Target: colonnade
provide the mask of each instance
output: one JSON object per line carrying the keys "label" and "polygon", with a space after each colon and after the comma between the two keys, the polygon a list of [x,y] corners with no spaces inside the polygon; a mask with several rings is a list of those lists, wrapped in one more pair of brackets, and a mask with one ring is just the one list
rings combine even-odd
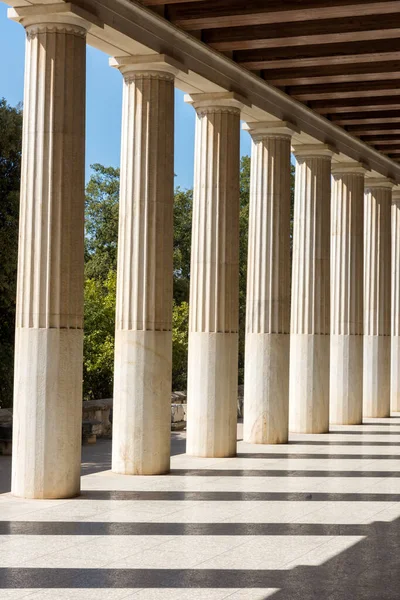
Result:
{"label": "colonnade", "polygon": [[[244,440],[253,443],[285,443],[289,432],[319,433],[328,431],[329,423],[358,424],[364,416],[384,417],[400,407],[400,195],[388,179],[369,178],[365,166],[353,161],[332,163],[334,148],[320,143],[293,146],[296,162],[295,199],[292,258],[290,224],[291,143],[297,127],[287,122],[247,122],[252,141],[245,373]],[[27,32],[17,313],[12,488],[14,495],[34,498],[70,497],[79,493],[82,382],[84,193],[85,35],[91,24],[80,16],[57,13],[37,14],[32,10],[20,19]],[[170,412],[172,340],[174,81],[183,66],[163,54],[112,59],[123,75],[123,99],[112,469],[123,474],[158,474],[168,472],[170,463]],[[239,152],[240,115],[246,99],[233,92],[195,94],[187,98],[196,111],[196,126],[189,340],[187,453],[205,457],[230,457],[236,452],[239,255]]]}

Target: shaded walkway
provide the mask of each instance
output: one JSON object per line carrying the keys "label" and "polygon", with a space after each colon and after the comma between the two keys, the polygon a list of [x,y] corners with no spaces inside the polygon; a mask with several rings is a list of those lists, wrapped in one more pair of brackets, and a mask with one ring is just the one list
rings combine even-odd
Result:
{"label": "shaded walkway", "polygon": [[[231,459],[195,459],[179,453],[173,457],[171,475],[161,477],[122,477],[103,470],[110,465],[110,442],[105,442],[83,449],[83,495],[79,498],[66,501],[27,501],[0,495],[0,598],[102,598],[171,599],[294,600],[348,600],[392,600],[398,597],[400,586],[400,419],[393,418],[345,428],[336,427],[329,435],[296,436],[285,446],[253,446],[238,442],[238,457]],[[173,434],[176,453],[184,447],[184,434]],[[0,457],[0,473],[5,473],[6,457]]]}

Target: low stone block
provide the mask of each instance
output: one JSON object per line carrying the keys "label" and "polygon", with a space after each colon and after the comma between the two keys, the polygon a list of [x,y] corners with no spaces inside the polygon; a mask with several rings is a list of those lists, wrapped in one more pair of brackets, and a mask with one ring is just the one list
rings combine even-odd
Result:
{"label": "low stone block", "polygon": [[11,455],[12,451],[12,422],[3,423],[0,423],[0,455]]}

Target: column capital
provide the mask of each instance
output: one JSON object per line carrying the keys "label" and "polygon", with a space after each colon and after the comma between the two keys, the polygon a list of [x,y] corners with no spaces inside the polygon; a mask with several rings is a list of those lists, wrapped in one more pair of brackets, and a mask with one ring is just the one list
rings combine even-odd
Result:
{"label": "column capital", "polygon": [[356,162],[343,162],[339,163],[332,163],[332,175],[339,176],[348,174],[355,175],[364,176],[370,170],[364,163]]}
{"label": "column capital", "polygon": [[7,14],[9,19],[21,24],[27,29],[28,33],[36,33],[56,31],[60,31],[78,33],[85,33],[94,25],[103,29],[104,24],[97,16],[82,8],[71,3],[56,3],[58,4],[38,5],[33,5],[13,8],[9,8]]}
{"label": "column capital", "polygon": [[396,204],[396,205],[400,206],[400,187],[397,187],[397,186],[393,188],[392,193],[392,204]]}
{"label": "column capital", "polygon": [[296,158],[312,158],[316,157],[321,158],[331,159],[336,152],[336,150],[331,145],[320,143],[310,144],[294,145],[292,148],[294,154]]}
{"label": "column capital", "polygon": [[174,77],[181,72],[185,73],[189,72],[183,64],[172,57],[165,54],[149,54],[147,55],[132,55],[117,57],[111,57],[109,60],[109,66],[119,69],[124,76],[132,76],[148,74],[150,76],[157,74],[162,76],[162,74],[169,75]]}
{"label": "column capital", "polygon": [[259,140],[267,138],[291,138],[294,134],[299,132],[299,130],[293,123],[286,121],[259,121],[255,122],[245,122],[242,127],[243,130],[248,131],[254,140]]}
{"label": "column capital", "polygon": [[395,184],[394,180],[391,179],[386,177],[372,178],[366,178],[365,181],[365,190],[372,189],[387,189],[392,190]]}
{"label": "column capital", "polygon": [[185,95],[184,99],[186,103],[192,104],[192,105],[198,113],[212,112],[225,112],[229,111],[236,112],[241,111],[244,106],[250,106],[249,101],[243,96],[235,92],[215,92],[211,93],[202,93],[187,95]]}

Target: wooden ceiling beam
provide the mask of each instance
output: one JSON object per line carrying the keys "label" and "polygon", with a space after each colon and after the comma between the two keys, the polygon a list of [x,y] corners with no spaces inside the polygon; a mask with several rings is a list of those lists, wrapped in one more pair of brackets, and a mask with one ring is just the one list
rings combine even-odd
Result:
{"label": "wooden ceiling beam", "polygon": [[[317,109],[313,108],[317,113],[326,116],[326,115],[345,114],[358,114],[359,110],[356,106],[347,107],[346,105],[342,107],[323,108]],[[384,113],[386,108],[393,110],[398,112],[400,118],[400,100],[397,104],[389,105],[388,107],[376,106],[368,106],[362,107],[362,111],[370,113]]]}
{"label": "wooden ceiling beam", "polygon": [[244,50],[262,48],[288,48],[299,45],[298,51],[302,51],[304,47],[320,46],[325,47],[336,46],[340,44],[376,41],[380,39],[396,39],[400,25],[400,14],[395,13],[379,17],[367,15],[361,15],[355,19],[332,19],[311,21],[300,23],[291,23],[228,28],[204,30],[202,36],[204,42],[219,50]]}
{"label": "wooden ceiling beam", "polygon": [[172,23],[188,31],[226,27],[237,27],[266,24],[272,24],[298,22],[306,22],[310,20],[325,20],[331,18],[350,18],[359,16],[360,12],[364,15],[381,15],[400,12],[400,0],[363,1],[356,0],[332,0],[328,2],[324,0],[304,2],[300,9],[297,3],[292,2],[268,3],[267,7],[264,2],[254,0],[235,2],[235,0],[221,0],[217,3],[213,0],[200,3],[183,3],[169,5],[169,16]]}
{"label": "wooden ceiling beam", "polygon": [[308,104],[309,107],[318,111],[319,112],[328,114],[329,112],[335,113],[338,107],[342,113],[349,109],[351,113],[354,109],[358,112],[360,110],[369,112],[372,109],[383,110],[381,109],[396,110],[400,103],[400,96],[380,96],[376,97],[371,94],[370,97],[354,98],[348,98],[310,101]]}
{"label": "wooden ceiling beam", "polygon": [[205,0],[139,0],[139,2],[145,6],[151,7],[155,6],[166,5],[177,4],[181,4],[190,2],[194,3],[195,2],[202,2]]}
{"label": "wooden ceiling beam", "polygon": [[379,125],[375,126],[371,125],[368,129],[360,129],[355,126],[346,126],[345,129],[350,133],[358,137],[363,141],[367,143],[374,143],[375,140],[387,141],[392,140],[397,140],[399,136],[400,128],[400,122],[392,124],[391,130],[385,129],[381,129]]}
{"label": "wooden ceiling beam", "polygon": [[382,134],[378,135],[370,134],[372,135],[367,134],[363,134],[361,137],[362,140],[369,144],[372,144],[378,146],[385,146],[392,147],[400,144],[400,140],[397,134]]}
{"label": "wooden ceiling beam", "polygon": [[400,135],[400,122],[399,125],[394,125],[391,130],[385,129],[381,129],[378,127],[372,127],[369,129],[361,129],[346,127],[347,131],[353,135],[359,136],[364,142],[373,143],[379,140],[383,141],[396,139],[395,138]]}
{"label": "wooden ceiling beam", "polygon": [[320,67],[354,65],[366,63],[371,65],[371,62],[399,61],[400,57],[400,52],[394,52],[380,53],[375,53],[346,55],[321,56],[312,58],[305,58],[270,60],[265,58],[252,61],[242,60],[238,59],[234,56],[235,61],[242,66],[250,70],[269,69],[288,69],[290,68],[305,69],[309,67]]}
{"label": "wooden ceiling beam", "polygon": [[304,101],[337,99],[348,98],[358,98],[374,96],[392,96],[400,95],[400,80],[387,80],[389,81],[367,82],[360,82],[357,84],[351,82],[347,83],[332,85],[293,86],[284,88],[285,92],[298,100]]}
{"label": "wooden ceiling beam", "polygon": [[377,123],[376,126],[368,124],[362,124],[354,126],[350,125],[346,129],[352,133],[356,131],[361,135],[372,134],[372,130],[376,131],[375,135],[391,135],[392,129],[400,129],[400,115],[398,114],[396,123]]}
{"label": "wooden ceiling beam", "polygon": [[367,142],[373,145],[379,151],[385,152],[386,151],[390,152],[399,149],[400,151],[400,140],[398,137],[397,141],[393,141],[393,144],[381,144],[377,142]]}
{"label": "wooden ceiling beam", "polygon": [[394,111],[394,116],[384,116],[372,115],[369,113],[358,113],[356,117],[353,114],[349,115],[331,115],[330,120],[334,123],[340,126],[363,125],[361,126],[378,125],[384,125],[393,126],[393,124],[398,124],[400,127],[400,118],[398,111]]}
{"label": "wooden ceiling beam", "polygon": [[400,0],[286,0],[218,0],[141,0],[142,4],[162,13],[167,18],[218,50],[227,53],[235,62],[262,75],[266,81],[283,88],[285,92],[304,102],[317,113],[325,115],[385,155],[399,159],[400,155],[400,36]]}
{"label": "wooden ceiling beam", "polygon": [[345,74],[349,75],[356,74],[390,73],[400,69],[400,62],[398,59],[392,60],[379,59],[373,59],[365,63],[352,62],[340,64],[330,64],[315,66],[305,66],[272,68],[268,69],[268,61],[253,62],[251,67],[247,66],[250,70],[263,70],[266,79],[270,80],[296,76],[303,77],[311,77],[315,75],[321,76],[325,75],[340,75]]}
{"label": "wooden ceiling beam", "polygon": [[291,72],[290,76],[282,71],[276,74],[277,79],[269,78],[269,72],[262,73],[263,78],[270,82],[275,86],[292,86],[320,84],[332,84],[348,82],[356,82],[377,81],[390,78],[393,79],[400,79],[400,65],[398,65],[398,69],[393,72],[379,72],[356,74],[326,75],[320,75],[316,70],[314,75],[305,75],[299,73],[295,75]]}
{"label": "wooden ceiling beam", "polygon": [[[271,48],[254,50],[238,51],[234,53],[235,62],[242,63],[246,67],[247,63],[258,62],[265,62],[271,64],[271,68],[278,68],[285,67],[284,60],[289,65],[293,60],[293,67],[303,63],[305,67],[322,64],[336,64],[341,62],[350,62],[360,60],[398,60],[398,56],[400,51],[398,40],[388,39],[382,40],[375,40],[371,52],[371,40],[367,41],[355,41],[337,44],[309,45],[300,48],[296,47],[287,47],[272,49]],[[276,62],[276,67],[272,65]]]}

